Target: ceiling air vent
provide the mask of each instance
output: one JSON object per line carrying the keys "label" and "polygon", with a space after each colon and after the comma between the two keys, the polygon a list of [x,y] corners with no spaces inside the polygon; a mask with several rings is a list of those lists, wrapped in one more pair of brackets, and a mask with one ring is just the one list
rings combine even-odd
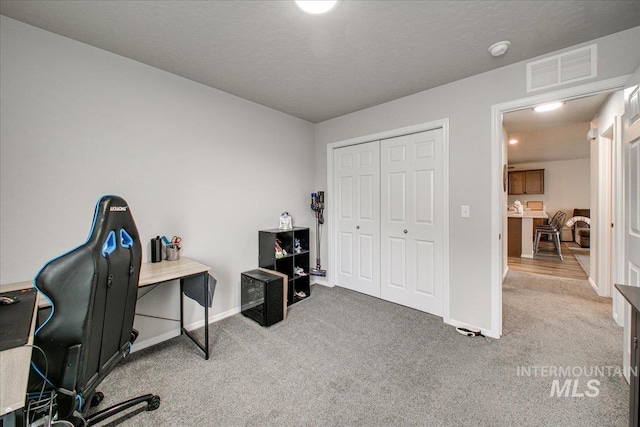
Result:
{"label": "ceiling air vent", "polygon": [[527,92],[535,91],[562,85],[598,76],[597,75],[597,48],[595,44],[536,61],[527,64]]}

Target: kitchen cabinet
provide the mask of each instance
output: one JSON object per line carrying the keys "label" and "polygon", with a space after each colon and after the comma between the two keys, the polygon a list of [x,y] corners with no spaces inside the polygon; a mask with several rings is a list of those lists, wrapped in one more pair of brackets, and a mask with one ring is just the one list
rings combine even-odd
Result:
{"label": "kitchen cabinet", "polygon": [[522,253],[522,218],[508,218],[508,257],[520,257]]}
{"label": "kitchen cabinet", "polygon": [[508,173],[509,190],[508,194],[511,195],[534,194],[544,194],[544,169],[538,169],[536,170],[513,171]]}

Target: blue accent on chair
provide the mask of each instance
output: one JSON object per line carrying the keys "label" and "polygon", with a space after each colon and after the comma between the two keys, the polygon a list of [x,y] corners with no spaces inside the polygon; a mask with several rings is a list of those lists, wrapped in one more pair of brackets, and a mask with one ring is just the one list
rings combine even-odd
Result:
{"label": "blue accent on chair", "polygon": [[[50,312],[47,318],[36,330],[34,334],[35,335],[37,335],[40,330],[47,324],[54,314],[55,310],[55,306],[53,302],[50,297],[42,292],[34,283],[34,287],[38,290],[40,296],[44,297],[49,303],[51,308]],[[34,281],[35,283],[35,278]]]}
{"label": "blue accent on chair", "polygon": [[116,247],[116,238],[115,233],[112,229],[108,235],[102,247],[102,256],[106,257],[108,255],[115,251]]}
{"label": "blue accent on chair", "polygon": [[133,243],[133,239],[124,229],[120,229],[120,243],[123,248],[129,248],[131,247]]}

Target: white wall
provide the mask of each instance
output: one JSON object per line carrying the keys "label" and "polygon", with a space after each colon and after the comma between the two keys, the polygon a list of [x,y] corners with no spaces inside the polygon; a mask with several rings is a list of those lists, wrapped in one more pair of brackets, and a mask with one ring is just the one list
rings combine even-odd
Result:
{"label": "white wall", "polygon": [[[210,265],[218,283],[212,313],[218,316],[238,309],[240,272],[257,267],[259,229],[277,227],[281,211],[291,212],[296,226],[314,225],[308,199],[313,186],[314,130],[310,123],[177,76],[2,16],[0,21],[1,165],[0,218],[1,222],[0,283],[5,284],[32,279],[44,262],[84,242],[90,229],[95,203],[102,194],[121,194],[130,205],[143,241],[144,260],[149,260],[149,240],[159,234],[183,237],[183,255]],[[177,310],[175,286],[172,291],[160,289],[140,300],[140,311]],[[192,303],[191,323],[202,319],[202,310]],[[166,331],[164,325],[154,333]]]}
{"label": "white wall", "polygon": [[[526,93],[526,62],[521,62],[333,119],[316,125],[316,188],[327,190],[327,208],[331,209],[332,195],[327,186],[327,144],[427,122],[448,118],[450,125],[450,170],[450,310],[451,320],[476,326],[488,330],[498,330],[498,325],[492,325],[491,276],[492,271],[491,242],[499,236],[491,236],[491,180],[492,174],[491,105],[533,96]],[[632,73],[640,62],[637,41],[640,37],[640,26],[632,29],[595,40],[598,45],[598,78],[589,81],[608,79]],[[470,205],[472,218],[461,219],[459,215],[461,205]],[[570,86],[583,85],[584,81]]]}
{"label": "white wall", "polygon": [[[569,220],[575,208],[590,209],[590,159],[581,159],[525,163],[516,165],[508,171],[539,169],[544,169],[544,194],[530,195],[509,195],[508,200],[510,204],[519,199],[525,205],[525,201],[543,201],[546,211],[550,216],[559,210],[565,211]],[[589,145],[585,135],[584,145]]]}

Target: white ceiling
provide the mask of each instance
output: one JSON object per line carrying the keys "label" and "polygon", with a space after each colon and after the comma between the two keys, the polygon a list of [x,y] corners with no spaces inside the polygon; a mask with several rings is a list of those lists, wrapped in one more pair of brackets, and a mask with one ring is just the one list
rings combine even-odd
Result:
{"label": "white ceiling", "polygon": [[[460,79],[640,25],[640,1],[596,1],[343,1],[327,15],[306,15],[290,1],[17,1],[1,0],[1,14],[141,62],[313,122],[319,122]],[[511,48],[502,58],[492,58],[487,51],[489,45],[504,38],[512,41]]]}
{"label": "white ceiling", "polygon": [[503,114],[503,125],[510,139],[517,139],[519,143],[508,146],[508,163],[512,164],[590,158],[590,146],[587,134],[590,128],[590,122],[596,115],[611,94],[604,93],[596,95],[567,101],[562,108],[550,112],[536,113],[530,108]]}

